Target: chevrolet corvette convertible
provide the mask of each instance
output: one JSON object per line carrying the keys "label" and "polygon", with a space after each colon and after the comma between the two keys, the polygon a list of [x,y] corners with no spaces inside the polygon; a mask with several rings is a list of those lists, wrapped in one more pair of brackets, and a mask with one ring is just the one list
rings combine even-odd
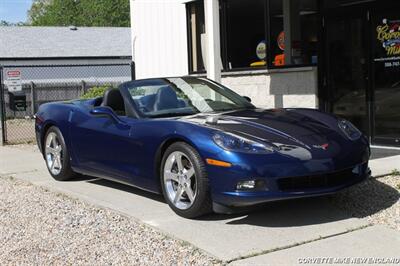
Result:
{"label": "chevrolet corvette convertible", "polygon": [[359,130],[348,121],[314,109],[259,109],[252,105],[249,98],[240,96],[224,86],[207,79],[191,77],[175,77],[131,81],[107,90],[102,97],[86,100],[49,103],[41,105],[36,115],[35,127],[38,144],[50,173],[57,180],[62,181],[70,179],[79,174],[108,179],[137,187],[152,192],[162,194],[169,205],[178,215],[188,218],[194,218],[213,211],[224,213],[271,201],[331,194],[362,181],[370,174],[368,163],[370,152],[368,140]]}

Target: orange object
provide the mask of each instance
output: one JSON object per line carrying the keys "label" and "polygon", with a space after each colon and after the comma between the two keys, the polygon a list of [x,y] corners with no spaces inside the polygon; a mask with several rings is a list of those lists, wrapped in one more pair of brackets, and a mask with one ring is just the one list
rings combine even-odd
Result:
{"label": "orange object", "polygon": [[207,164],[216,166],[225,167],[231,167],[232,165],[232,164],[227,162],[211,159],[206,159]]}
{"label": "orange object", "polygon": [[280,55],[276,55],[275,58],[274,63],[273,61],[274,66],[284,66],[285,64],[285,55],[283,54],[278,54]]}
{"label": "orange object", "polygon": [[285,50],[285,32],[283,31],[278,35],[277,39],[277,43],[279,48],[283,51]]}

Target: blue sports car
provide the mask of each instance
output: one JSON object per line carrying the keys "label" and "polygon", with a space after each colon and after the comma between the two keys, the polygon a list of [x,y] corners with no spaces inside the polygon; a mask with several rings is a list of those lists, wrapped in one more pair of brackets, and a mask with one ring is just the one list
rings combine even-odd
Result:
{"label": "blue sports car", "polygon": [[242,97],[222,85],[207,79],[191,77],[175,77],[132,81],[106,91],[103,97],[93,99],[43,104],[38,110],[35,127],[38,145],[43,155],[50,173],[56,180],[68,180],[79,174],[88,175],[113,180],[138,187],[145,190],[162,194],[169,205],[178,215],[188,218],[194,218],[210,212],[229,212],[237,207],[244,207],[272,201],[330,194],[364,180],[370,173],[368,166],[370,151],[367,138],[350,122],[320,111],[311,109],[259,109],[252,105],[247,97]]}

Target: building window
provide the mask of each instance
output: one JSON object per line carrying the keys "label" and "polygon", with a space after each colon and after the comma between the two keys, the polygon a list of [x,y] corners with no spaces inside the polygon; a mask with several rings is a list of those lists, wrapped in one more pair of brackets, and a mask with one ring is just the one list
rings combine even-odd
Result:
{"label": "building window", "polygon": [[270,65],[276,67],[280,67],[296,65],[308,65],[317,63],[317,46],[318,24],[317,0],[270,0],[269,2],[271,51]]}
{"label": "building window", "polygon": [[[226,19],[226,26],[225,30],[226,36],[226,54],[222,53],[226,58],[224,61],[225,65],[225,69],[246,68],[253,66],[251,65],[266,66],[265,36],[266,36],[265,0],[252,0],[248,1],[238,0],[225,0],[225,16],[220,17]],[[223,34],[224,29],[220,30]]]}
{"label": "building window", "polygon": [[[262,67],[277,68],[294,66],[313,65],[317,64],[317,48],[319,21],[317,0],[220,0],[221,48],[221,57],[225,71],[247,68],[253,69]],[[205,39],[204,0],[187,3],[188,17],[190,66],[190,73],[204,71]]]}
{"label": "building window", "polygon": [[187,3],[188,28],[189,44],[189,56],[190,72],[200,72],[205,71],[205,60],[202,59],[205,58],[205,44],[205,23],[204,4],[204,0]]}

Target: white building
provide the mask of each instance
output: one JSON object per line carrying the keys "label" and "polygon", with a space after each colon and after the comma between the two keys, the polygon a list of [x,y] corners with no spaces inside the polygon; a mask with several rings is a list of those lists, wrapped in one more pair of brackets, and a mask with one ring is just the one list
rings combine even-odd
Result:
{"label": "white building", "polygon": [[207,76],[226,85],[240,94],[251,97],[253,104],[260,107],[276,108],[285,107],[311,107],[333,112],[350,120],[371,137],[371,142],[392,145],[400,145],[400,75],[400,17],[397,11],[400,7],[400,1],[396,0],[208,0],[131,0],[132,37],[137,78],[146,78],[164,76],[191,75]]}
{"label": "white building", "polygon": [[[217,81],[221,80],[223,84],[233,89],[240,94],[249,96],[254,104],[261,107],[317,107],[317,71],[315,66],[311,66],[279,69],[260,69],[250,66],[251,60],[248,65],[239,66],[237,70],[230,64],[231,68],[220,77],[221,69],[216,66],[221,66],[220,31],[218,30],[220,26],[218,1],[205,1],[205,27],[212,33],[207,42],[201,33],[193,34],[189,33],[198,30],[201,19],[196,17],[201,11],[196,14],[198,4],[192,1],[166,0],[155,1],[151,0],[133,0],[131,1],[134,56],[134,60],[136,64],[136,78],[144,78],[162,76],[188,75],[198,69],[196,60],[203,60],[199,57],[207,58],[207,51],[210,58],[210,70],[208,76]],[[192,49],[203,55],[193,57],[192,62],[196,69],[190,69],[189,63],[190,51],[188,53],[188,42],[191,38]],[[256,52],[257,43],[253,47],[254,61],[257,61]],[[191,18],[191,25],[188,25],[187,16]],[[203,46],[196,49],[195,44]],[[189,32],[188,27],[194,29]]]}

